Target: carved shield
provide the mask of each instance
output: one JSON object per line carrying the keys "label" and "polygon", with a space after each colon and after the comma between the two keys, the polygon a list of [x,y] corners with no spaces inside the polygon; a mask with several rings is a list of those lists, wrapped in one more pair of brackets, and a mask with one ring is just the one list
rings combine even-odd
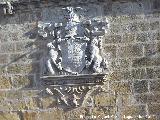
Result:
{"label": "carved shield", "polygon": [[72,72],[70,73],[75,72],[80,73],[83,69],[85,66],[85,52],[87,45],[87,43],[85,41],[73,39],[69,39],[60,43],[62,58],[62,67],[68,72]]}

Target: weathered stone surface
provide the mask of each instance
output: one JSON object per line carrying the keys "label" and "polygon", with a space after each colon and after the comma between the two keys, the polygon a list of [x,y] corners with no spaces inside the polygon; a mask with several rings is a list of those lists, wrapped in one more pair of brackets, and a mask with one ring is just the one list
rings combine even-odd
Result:
{"label": "weathered stone surface", "polygon": [[123,24],[122,27],[122,31],[126,33],[133,33],[137,31],[138,31],[138,26],[136,22],[128,24]]}
{"label": "weathered stone surface", "polygon": [[150,37],[150,33],[140,33],[139,35],[138,33],[136,40],[139,42],[144,42],[148,41]]}
{"label": "weathered stone surface", "polygon": [[23,70],[20,70],[24,68],[20,65],[16,64],[15,65],[11,65],[7,67],[8,74],[9,73],[19,73]]}
{"label": "weathered stone surface", "polygon": [[10,58],[10,62],[15,62],[13,63],[18,62],[31,62],[31,58],[30,60],[28,56],[30,55],[22,54],[11,54],[9,60]]}
{"label": "weathered stone surface", "polygon": [[138,29],[141,31],[148,31],[150,28],[150,24],[148,22],[144,21],[143,22],[139,22],[138,25]]}
{"label": "weathered stone surface", "polygon": [[139,94],[134,96],[135,102],[136,103],[147,103],[148,101],[148,96],[150,95],[144,94]]}
{"label": "weathered stone surface", "polygon": [[146,57],[142,58],[138,58],[133,60],[132,62],[133,62],[132,66],[135,67],[145,67],[156,66],[160,66],[159,58],[160,60],[160,58],[156,57],[158,58],[154,57],[155,58],[149,58]]}
{"label": "weathered stone surface", "polygon": [[141,104],[148,103],[149,104],[156,103],[160,103],[160,94],[155,94],[157,93],[153,94],[139,94],[134,96],[134,97],[136,101],[136,103]]}
{"label": "weathered stone surface", "polygon": [[154,21],[156,22],[151,22],[150,24],[151,30],[154,30],[159,29],[159,24],[160,26],[159,21]]}
{"label": "weathered stone surface", "polygon": [[18,52],[23,51],[27,52],[25,51],[32,51],[32,50],[34,47],[33,42],[17,42],[16,45],[16,51]]}
{"label": "weathered stone surface", "polygon": [[110,23],[121,23],[121,17],[120,19],[121,16],[116,15],[118,16],[114,15],[110,15],[112,16],[108,16],[107,19]]}
{"label": "weathered stone surface", "polygon": [[4,75],[3,77],[1,74],[0,79],[0,89],[10,89],[12,87],[11,84],[11,77],[9,76]]}
{"label": "weathered stone surface", "polygon": [[42,108],[40,103],[40,99],[37,97],[33,97],[26,100],[26,108],[29,110],[35,110],[39,108]]}
{"label": "weathered stone surface", "polygon": [[[122,102],[122,106],[127,106],[131,104],[131,98],[130,94],[122,94],[121,97]],[[131,88],[131,87],[130,86],[130,88]],[[129,90],[129,92],[130,92],[130,91]]]}
{"label": "weathered stone surface", "polygon": [[[115,34],[121,32],[121,28],[120,24],[110,24],[110,32],[111,34]],[[117,43],[117,42],[121,41],[121,37],[119,36],[110,36],[113,37],[111,40],[113,43]],[[109,41],[106,41],[107,44]],[[115,42],[112,41],[113,39],[114,41]]]}
{"label": "weathered stone surface", "polygon": [[111,43],[120,43],[122,38],[121,37],[120,35],[114,35],[112,36],[106,36],[105,41],[106,44]]}
{"label": "weathered stone surface", "polygon": [[160,7],[160,4],[159,0],[153,0],[152,9],[160,9],[159,5]]}
{"label": "weathered stone surface", "polygon": [[6,42],[7,42],[6,37],[3,32],[4,31],[0,30],[0,41],[1,43]]}
{"label": "weathered stone surface", "polygon": [[152,13],[152,17],[157,18],[159,18],[160,16],[160,12],[158,11],[153,11]]}
{"label": "weathered stone surface", "polygon": [[91,119],[103,119],[108,117],[106,116],[108,116],[112,117],[111,116],[113,117],[109,119],[114,119],[116,115],[116,108],[113,106],[104,106],[100,107],[97,107],[93,108],[92,112],[93,116],[89,116],[93,118]]}
{"label": "weathered stone surface", "polygon": [[30,76],[32,75],[28,76],[16,75],[11,78],[13,78],[12,82],[12,86],[15,88],[28,88],[33,87],[34,77],[35,76]]}
{"label": "weathered stone surface", "polygon": [[22,97],[24,98],[28,98],[37,97],[40,93],[42,91],[36,90],[23,90],[22,93]]}
{"label": "weathered stone surface", "polygon": [[2,65],[0,65],[0,74],[7,73],[7,72],[6,68]]}
{"label": "weathered stone surface", "polygon": [[42,58],[43,53],[39,51],[31,53],[27,54],[29,53],[19,53],[11,54],[9,58],[9,60],[12,64],[13,62],[16,63],[31,63],[33,61],[37,62],[38,61]]}
{"label": "weathered stone surface", "polygon": [[126,70],[127,71],[115,71],[109,74],[108,79],[108,80],[113,81],[126,80],[131,80],[132,79],[132,75],[131,72]]}
{"label": "weathered stone surface", "polygon": [[131,117],[136,116],[142,115],[140,116],[145,116],[146,114],[145,106],[127,106],[123,108],[122,114],[126,116],[133,116]]}
{"label": "weathered stone surface", "polygon": [[153,40],[160,40],[160,31],[159,30],[154,33],[153,34],[152,36]]}
{"label": "weathered stone surface", "polygon": [[117,92],[115,93],[122,94],[131,93],[131,84],[128,82],[111,82],[110,84],[110,88],[111,90]]}
{"label": "weathered stone surface", "polygon": [[149,104],[152,103],[150,104],[155,103],[160,103],[160,94],[155,94],[157,93],[149,95],[148,94],[148,98],[147,101],[148,99],[148,104]]}
{"label": "weathered stone surface", "polygon": [[145,69],[132,69],[131,74],[132,74],[132,78],[137,79],[143,79],[147,78],[147,71],[146,73]]}
{"label": "weathered stone surface", "polygon": [[43,97],[41,100],[42,108],[45,109],[50,108],[54,108],[57,104],[58,101],[56,99],[56,97],[55,99],[52,95],[51,97]]}
{"label": "weathered stone surface", "polygon": [[146,70],[147,74],[147,78],[152,79],[156,78],[160,78],[160,68],[156,67],[152,67],[154,68],[147,68]]}
{"label": "weathered stone surface", "polygon": [[16,113],[12,112],[13,113],[7,112],[0,112],[0,120],[11,120],[9,119],[16,120],[20,120],[20,116]]}
{"label": "weathered stone surface", "polygon": [[135,34],[129,33],[125,33],[124,35],[123,33],[122,39],[122,43],[130,43],[135,41]]}
{"label": "weathered stone surface", "polygon": [[4,64],[8,63],[8,55],[6,54],[0,54],[0,64]]}
{"label": "weathered stone surface", "polygon": [[115,58],[116,56],[116,46],[112,45],[108,46],[104,46],[104,53],[109,54],[110,54],[111,58]]}
{"label": "weathered stone surface", "polygon": [[149,117],[148,115],[148,120],[157,120],[157,118],[160,119],[158,117],[154,115],[150,115]]}
{"label": "weathered stone surface", "polygon": [[0,53],[7,53],[11,52],[11,53],[15,51],[15,44],[13,43],[4,43],[0,45]]}
{"label": "weathered stone surface", "polygon": [[12,110],[12,106],[11,106],[10,102],[3,100],[1,101],[0,102],[0,109],[1,113],[3,111],[11,111]]}
{"label": "weathered stone surface", "polygon": [[22,110],[27,110],[28,109],[24,100],[12,100],[14,101],[10,101],[10,103],[12,110],[17,110],[15,111]]}
{"label": "weathered stone surface", "polygon": [[129,2],[124,3],[120,5],[118,2],[114,2],[116,3],[113,3],[112,8],[112,10],[114,14],[124,14],[125,13],[130,14],[132,11],[131,3]]}
{"label": "weathered stone surface", "polygon": [[159,112],[160,108],[160,104],[149,104],[148,106],[149,114],[159,114],[160,110]]}
{"label": "weathered stone surface", "polygon": [[6,92],[4,91],[0,91],[0,101],[5,99],[6,97]]}
{"label": "weathered stone surface", "polygon": [[90,114],[88,108],[79,107],[81,108],[77,108],[73,111],[69,111],[67,112],[63,115],[65,120],[75,119],[80,120],[80,119],[84,119],[85,116]]}
{"label": "weathered stone surface", "polygon": [[157,48],[157,44],[155,43],[148,43],[150,44],[145,44],[144,47],[144,53],[145,57],[153,57],[157,54],[158,54]]}
{"label": "weathered stone surface", "polygon": [[32,112],[25,111],[27,112],[22,112],[22,119],[25,120],[38,120],[38,113],[36,111]]}
{"label": "weathered stone surface", "polygon": [[[46,120],[44,119],[49,120],[64,120],[63,111],[58,109],[54,109],[50,111],[45,111],[39,112],[38,117],[39,120]],[[74,113],[73,112],[73,114],[74,114]],[[73,117],[73,119],[74,119],[74,118]]]}
{"label": "weathered stone surface", "polygon": [[29,73],[27,74],[32,73],[39,73],[40,69],[39,68],[39,64],[37,63],[31,63],[29,64],[13,64],[9,65],[7,69],[8,73],[14,74],[21,73]]}
{"label": "weathered stone surface", "polygon": [[160,49],[160,41],[157,46],[157,52],[159,55]]}
{"label": "weathered stone surface", "polygon": [[141,44],[135,44],[137,45],[132,45],[120,47],[117,52],[117,55],[120,57],[135,57],[142,56],[143,55],[143,51],[142,46]]}
{"label": "weathered stone surface", "polygon": [[22,92],[17,90],[10,90],[9,92],[8,90],[6,94],[7,98],[7,99],[12,100],[19,100],[17,99],[21,100],[22,98]]}
{"label": "weathered stone surface", "polygon": [[153,80],[155,81],[150,81],[150,90],[153,92],[155,92],[158,91],[156,92],[160,91],[160,80]]}
{"label": "weathered stone surface", "polygon": [[134,82],[134,92],[137,93],[141,93],[148,92],[148,82],[146,80],[138,81],[138,80]]}
{"label": "weathered stone surface", "polygon": [[94,97],[95,105],[98,106],[115,106],[116,102],[116,96],[112,95],[106,95],[106,93],[103,93],[99,94],[95,96]]}
{"label": "weathered stone surface", "polygon": [[110,69],[115,70],[124,70],[129,69],[131,62],[131,60],[129,59],[115,59],[117,60],[112,60],[111,64],[110,65]]}

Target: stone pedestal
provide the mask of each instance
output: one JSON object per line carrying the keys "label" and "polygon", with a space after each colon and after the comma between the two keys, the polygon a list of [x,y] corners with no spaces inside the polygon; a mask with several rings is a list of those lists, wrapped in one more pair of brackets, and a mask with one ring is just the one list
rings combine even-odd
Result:
{"label": "stone pedestal", "polygon": [[56,95],[58,100],[59,104],[60,105],[71,108],[78,107],[81,105],[82,105],[85,95],[91,90],[93,86],[102,86],[105,81],[105,79],[104,79],[107,74],[85,74],[81,75],[74,75],[52,76],[45,76],[41,77],[42,81],[42,83],[45,87],[46,89],[46,93],[48,93],[50,95]]}

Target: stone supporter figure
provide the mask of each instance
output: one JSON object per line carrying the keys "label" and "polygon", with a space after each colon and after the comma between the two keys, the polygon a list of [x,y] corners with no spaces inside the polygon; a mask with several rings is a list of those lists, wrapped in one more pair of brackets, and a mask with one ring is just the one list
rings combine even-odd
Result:
{"label": "stone supporter figure", "polygon": [[48,71],[52,74],[54,75],[56,70],[56,69],[61,70],[62,70],[62,68],[61,63],[62,59],[59,54],[60,50],[59,46],[58,44],[56,48],[56,46],[55,41],[53,41],[49,43],[48,42],[47,46],[49,50],[48,53],[48,58],[47,63]]}
{"label": "stone supporter figure", "polygon": [[100,53],[101,45],[102,37],[100,36],[95,36],[91,41],[90,47],[89,50],[91,55],[90,56],[90,61],[87,61],[86,66],[89,67],[92,63],[93,61],[93,71],[97,73],[103,72],[102,71],[101,64],[103,60],[101,54]]}

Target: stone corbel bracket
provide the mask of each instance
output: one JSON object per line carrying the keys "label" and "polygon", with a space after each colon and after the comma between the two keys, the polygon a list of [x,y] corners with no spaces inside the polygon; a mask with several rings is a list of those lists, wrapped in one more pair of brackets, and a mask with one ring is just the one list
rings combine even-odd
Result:
{"label": "stone corbel bracket", "polygon": [[10,15],[14,14],[14,9],[12,4],[10,3],[12,2],[1,2],[0,4],[4,5],[3,6],[3,11],[5,15],[9,14]]}
{"label": "stone corbel bracket", "polygon": [[87,75],[80,75],[62,76],[45,76],[41,77],[43,85],[44,85],[46,89],[46,93],[52,96],[57,96],[57,98],[58,104],[66,108],[75,108],[81,106],[87,93],[91,90],[92,90],[92,87],[96,86],[100,86],[104,84],[105,80],[105,76],[108,74],[95,74],[89,75],[85,74]]}

